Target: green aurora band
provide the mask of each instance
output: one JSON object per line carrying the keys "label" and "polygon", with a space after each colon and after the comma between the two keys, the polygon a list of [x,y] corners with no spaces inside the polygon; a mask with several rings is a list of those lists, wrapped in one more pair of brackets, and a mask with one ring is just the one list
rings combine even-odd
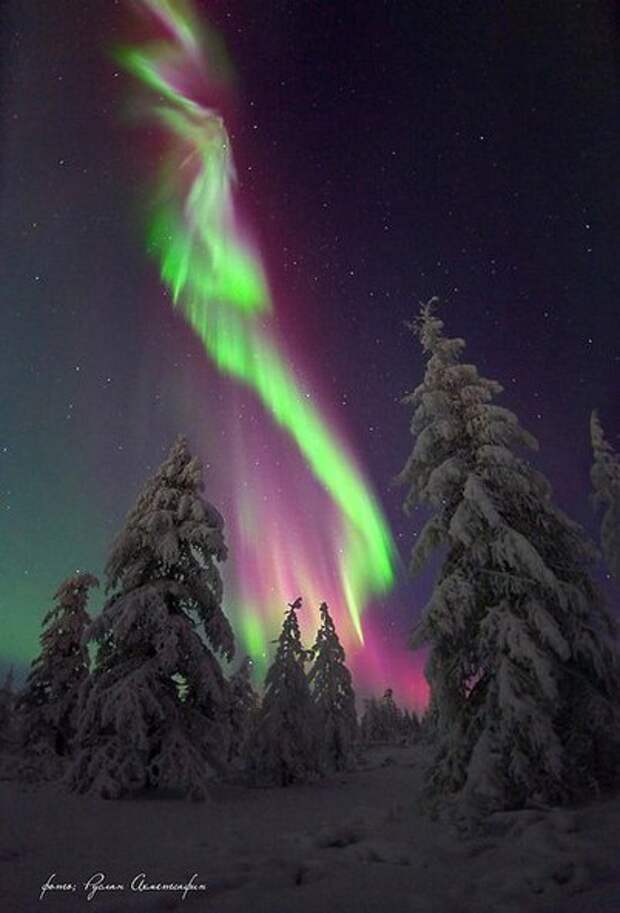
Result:
{"label": "green aurora band", "polygon": [[[221,116],[185,95],[183,87],[207,77],[206,41],[188,5],[164,0],[141,0],[166,28],[168,41],[118,50],[117,57],[123,66],[160,97],[149,108],[164,127],[169,141],[169,150],[153,200],[153,214],[148,235],[148,249],[159,261],[162,280],[219,370],[254,390],[277,424],[291,434],[315,476],[327,490],[342,514],[343,541],[339,564],[342,593],[357,636],[363,642],[361,614],[371,594],[385,593],[394,582],[396,553],[390,533],[379,507],[354,463],[318,411],[305,396],[265,322],[272,309],[268,286],[261,260],[240,229],[232,193],[234,174],[229,138]],[[265,642],[258,620],[241,628],[250,651],[254,651]]]}

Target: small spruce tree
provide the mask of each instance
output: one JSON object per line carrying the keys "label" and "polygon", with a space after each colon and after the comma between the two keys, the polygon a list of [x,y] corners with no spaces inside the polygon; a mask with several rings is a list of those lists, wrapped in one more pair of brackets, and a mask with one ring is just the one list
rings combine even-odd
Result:
{"label": "small spruce tree", "polygon": [[402,711],[395,702],[392,688],[387,688],[379,704],[384,721],[385,730],[390,734],[390,740],[398,741],[401,738],[404,731],[404,716]]}
{"label": "small spruce tree", "polygon": [[313,664],[308,675],[322,733],[322,744],[326,766],[334,770],[346,770],[355,767],[355,753],[359,732],[351,675],[345,663],[346,658],[327,605],[324,601],[320,607],[321,623],[313,650]]}
{"label": "small spruce tree", "polygon": [[367,746],[380,741],[383,734],[382,728],[380,726],[380,718],[377,699],[373,697],[364,699],[364,708],[360,722],[360,740],[363,745]]}
{"label": "small spruce tree", "polygon": [[420,736],[420,722],[415,712],[404,709],[402,720],[402,731],[403,741],[409,744],[413,743],[419,740]]}
{"label": "small spruce tree", "polygon": [[87,607],[90,589],[99,585],[97,578],[88,573],[78,573],[63,582],[54,596],[55,606],[44,616],[40,655],[33,661],[24,687],[17,700],[16,707],[19,746],[24,760],[21,772],[31,777],[52,778],[60,774],[63,762],[71,754],[76,730],[79,692],[89,673],[89,657],[83,634],[90,622]]}
{"label": "small spruce tree", "polygon": [[247,766],[249,775],[255,784],[286,786],[316,777],[322,772],[319,733],[315,708],[304,667],[310,653],[303,647],[296,611],[303,605],[300,597],[290,604],[285,616],[275,656],[266,676],[264,694],[257,720],[257,724],[247,751]]}
{"label": "small spruce tree", "polygon": [[604,511],[601,526],[601,546],[606,563],[612,575],[620,584],[620,458],[606,438],[596,411],[591,414],[591,439],[594,461],[591,471],[591,478],[593,489],[593,498],[595,505],[603,507]]}
{"label": "small spruce tree", "polygon": [[371,698],[364,701],[365,707],[361,722],[361,732],[362,742],[367,745],[378,744],[399,744],[408,735],[408,726],[404,714],[394,701],[392,688],[387,688],[381,699]]}
{"label": "small spruce tree", "polygon": [[144,488],[112,548],[106,570],[109,599],[88,633],[99,644],[95,667],[82,696],[78,735],[80,750],[67,780],[72,789],[112,798],[144,788],[163,787],[179,790],[196,799],[206,797],[210,768],[223,772],[227,749],[228,688],[215,653],[232,659],[234,647],[232,630],[222,610],[222,583],[217,563],[227,558],[223,518],[204,497],[201,461],[191,455],[186,439],[179,438],[161,467]]}
{"label": "small spruce tree", "polygon": [[434,300],[425,305],[413,327],[428,358],[424,381],[405,401],[414,408],[411,430],[416,444],[399,479],[409,487],[405,507],[409,510],[421,504],[432,512],[413,549],[412,570],[419,570],[438,547],[443,562],[433,593],[413,634],[413,646],[430,646],[427,674],[431,688],[430,710],[437,752],[428,773],[430,788],[437,793],[455,793],[473,800],[481,808],[521,807],[529,800],[565,801],[610,782],[615,775],[618,741],[615,627],[589,574],[594,551],[579,528],[552,503],[549,482],[514,450],[537,447],[535,439],[522,428],[513,412],[492,403],[502,386],[479,375],[475,365],[461,363],[464,340],[444,337]]}
{"label": "small spruce tree", "polygon": [[255,725],[259,706],[259,698],[252,685],[251,676],[252,661],[249,656],[246,656],[237,670],[230,678],[230,698],[229,703],[230,739],[228,757],[229,762],[244,761],[247,744]]}

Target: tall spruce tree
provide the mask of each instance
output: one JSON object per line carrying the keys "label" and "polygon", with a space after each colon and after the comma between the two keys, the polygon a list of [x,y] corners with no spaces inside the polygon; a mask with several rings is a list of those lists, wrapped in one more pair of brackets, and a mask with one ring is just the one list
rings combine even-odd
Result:
{"label": "tall spruce tree", "polygon": [[222,608],[222,583],[217,564],[227,558],[223,518],[205,498],[201,462],[191,455],[186,439],[179,438],[162,466],[144,488],[112,548],[106,571],[108,592],[112,593],[99,617],[90,628],[90,637],[99,643],[95,667],[82,696],[78,736],[81,750],[70,772],[69,783],[74,790],[115,797],[144,788],[161,786],[181,790],[194,799],[206,796],[210,767],[222,771],[227,749],[228,688],[215,653],[232,659],[234,647],[232,630]]}
{"label": "tall spruce tree", "polygon": [[285,616],[275,656],[266,676],[265,691],[258,715],[257,724],[247,751],[248,771],[255,784],[286,786],[313,778],[322,772],[320,741],[316,712],[304,666],[310,654],[302,644],[297,613],[303,601],[299,598],[290,604]]}
{"label": "tall spruce tree", "polygon": [[25,757],[24,769],[28,769],[31,775],[49,777],[57,775],[61,768],[60,759],[66,758],[71,752],[76,730],[79,692],[89,673],[89,657],[83,634],[91,621],[87,608],[90,589],[99,585],[98,579],[88,573],[78,573],[63,582],[54,596],[55,606],[44,616],[40,654],[33,662],[24,687],[17,700],[16,711],[20,747]]}
{"label": "tall spruce tree", "polygon": [[324,601],[320,607],[321,623],[313,650],[313,663],[308,676],[322,732],[322,746],[327,767],[336,770],[346,770],[355,767],[355,751],[358,738],[358,724],[351,675],[345,663],[346,658],[327,605]]}
{"label": "tall spruce tree", "polygon": [[604,508],[600,538],[604,558],[609,570],[620,584],[620,458],[606,438],[596,411],[591,414],[591,439],[594,461],[591,471],[591,478],[593,489],[593,498],[596,505]]}
{"label": "tall spruce tree", "polygon": [[593,550],[579,527],[553,505],[549,483],[514,448],[536,448],[536,440],[521,427],[514,413],[491,402],[502,389],[497,382],[481,377],[474,365],[460,363],[464,340],[445,338],[434,299],[423,307],[413,327],[428,358],[424,382],[404,401],[414,408],[411,430],[416,444],[399,478],[409,488],[405,506],[408,511],[420,504],[432,512],[413,549],[412,570],[417,572],[439,547],[443,561],[433,592],[413,633],[412,646],[430,646],[427,668],[436,754],[428,773],[429,786],[437,793],[460,793],[483,808],[520,807],[533,797],[545,801],[563,801],[610,782],[616,774],[618,727],[616,703],[618,677],[615,628],[589,573]]}

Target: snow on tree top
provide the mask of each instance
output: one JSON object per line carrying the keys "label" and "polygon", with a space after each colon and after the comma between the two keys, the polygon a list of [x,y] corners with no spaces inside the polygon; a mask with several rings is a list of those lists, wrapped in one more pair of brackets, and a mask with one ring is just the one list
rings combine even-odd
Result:
{"label": "snow on tree top", "polygon": [[228,555],[224,537],[224,521],[218,510],[203,497],[202,463],[190,453],[187,440],[180,436],[173,446],[168,457],[140,493],[132,511],[128,514],[125,527],[115,541],[106,569],[109,591],[122,582],[125,587],[132,587],[147,573],[150,579],[157,575],[152,563],[159,564],[161,574],[178,578],[187,577],[197,559],[206,566],[212,578],[216,579],[211,561],[224,561]]}

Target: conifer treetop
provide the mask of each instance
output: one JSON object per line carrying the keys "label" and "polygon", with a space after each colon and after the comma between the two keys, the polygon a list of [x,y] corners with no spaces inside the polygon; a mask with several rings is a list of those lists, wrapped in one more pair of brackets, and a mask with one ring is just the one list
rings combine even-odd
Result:
{"label": "conifer treetop", "polygon": [[321,620],[321,625],[318,630],[315,643],[312,652],[315,662],[309,674],[309,680],[319,692],[325,687],[332,688],[342,687],[342,682],[335,682],[333,678],[343,679],[350,687],[351,681],[351,675],[345,665],[346,657],[344,649],[341,644],[332,618],[327,603],[322,601],[319,609]]}
{"label": "conifer treetop", "polygon": [[307,658],[310,653],[303,646],[301,639],[301,634],[297,616],[297,612],[302,606],[302,598],[298,597],[294,602],[288,604],[288,608],[277,643],[278,644],[273,664],[267,674],[265,684],[267,690],[281,671],[285,669],[290,662],[298,664]]}
{"label": "conifer treetop", "polygon": [[177,575],[182,577],[182,569],[174,566],[183,563],[190,553],[196,553],[208,564],[211,557],[221,562],[228,556],[223,534],[224,522],[220,512],[201,495],[204,490],[201,461],[190,453],[187,438],[179,436],[165,461],[140,492],[135,506],[127,516],[125,527],[115,542],[106,569],[108,591],[120,585],[124,588],[133,588],[144,570],[145,555],[134,564],[131,560],[133,552],[150,552],[149,571],[154,560],[159,563],[162,576]]}
{"label": "conifer treetop", "polygon": [[443,334],[444,323],[436,313],[441,302],[438,297],[433,297],[428,302],[420,304],[420,314],[413,320],[405,323],[413,333],[419,337],[424,353],[440,354],[445,360],[455,360],[465,347],[465,340],[461,338],[447,339]]}
{"label": "conifer treetop", "polygon": [[[55,604],[46,614],[43,619],[43,631],[40,638],[44,653],[55,644],[55,649],[60,648],[59,640],[64,639],[72,650],[77,646],[74,642],[76,631],[79,633],[90,621],[90,616],[85,612],[90,590],[99,586],[99,579],[90,573],[78,572],[63,581],[54,595]],[[41,656],[32,664],[36,667],[42,660]]]}
{"label": "conifer treetop", "polygon": [[70,605],[87,598],[89,589],[99,587],[99,581],[97,577],[89,573],[77,571],[75,574],[63,581],[54,595],[54,599],[63,604]]}
{"label": "conifer treetop", "polygon": [[[181,436],[177,439],[165,461],[139,494],[136,504],[128,515],[123,529],[114,542],[106,570],[108,591],[116,590],[112,600],[134,593],[136,600],[155,595],[155,590],[168,592],[177,605],[197,611],[211,645],[230,659],[234,656],[234,640],[231,627],[221,608],[223,585],[217,563],[227,559],[223,519],[219,511],[203,497],[204,486],[201,461],[191,455],[187,439]],[[108,621],[114,612],[110,602],[105,613]]]}

